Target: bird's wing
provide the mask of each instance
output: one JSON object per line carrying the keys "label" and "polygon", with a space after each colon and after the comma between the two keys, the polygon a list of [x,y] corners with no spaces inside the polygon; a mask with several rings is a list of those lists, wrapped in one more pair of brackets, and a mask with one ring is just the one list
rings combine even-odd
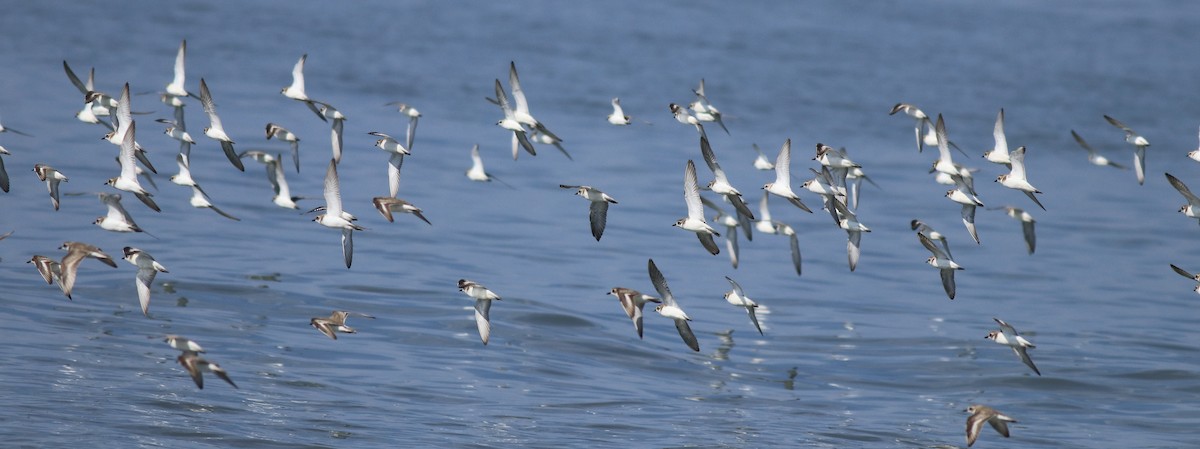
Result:
{"label": "bird's wing", "polygon": [[790,144],[790,138],[785,141],[782,147],[775,163],[776,183],[790,184],[790,152],[791,142]]}
{"label": "bird's wing", "polygon": [[700,200],[698,182],[694,164],[690,159],[686,164],[683,183],[684,189],[684,197],[687,208],[689,218],[703,220],[703,206]]}
{"label": "bird's wing", "polygon": [[478,331],[482,341],[485,345],[488,343],[490,335],[490,321],[489,314],[492,301],[484,299],[477,299],[474,307],[475,311],[475,318]]}
{"label": "bird's wing", "polygon": [[335,161],[331,159],[324,181],[323,193],[326,204],[326,213],[336,217],[341,215],[343,209],[340,194],[340,187],[337,172],[337,166]]}
{"label": "bird's wing", "polygon": [[604,201],[598,202],[590,202],[590,211],[589,216],[592,234],[598,242],[599,241],[604,231],[606,224],[606,217],[609,206],[609,202]]}
{"label": "bird's wing", "polygon": [[144,267],[139,267],[136,276],[136,284],[140,306],[145,316],[148,315],[148,309],[150,301],[151,285],[156,275],[157,271],[151,265]]}
{"label": "bird's wing", "polygon": [[665,278],[654,263],[652,259],[649,259],[648,264],[648,270],[651,281],[665,306],[669,306],[676,305],[676,302],[668,287]]}

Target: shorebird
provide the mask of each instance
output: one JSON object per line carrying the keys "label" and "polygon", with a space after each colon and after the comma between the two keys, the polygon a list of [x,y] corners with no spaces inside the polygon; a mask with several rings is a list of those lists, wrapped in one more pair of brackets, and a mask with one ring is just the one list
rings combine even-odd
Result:
{"label": "shorebird", "polygon": [[139,303],[144,315],[148,316],[148,310],[150,299],[151,285],[155,277],[158,272],[169,272],[166,268],[155,260],[151,255],[137,248],[129,247],[124,247],[123,250],[125,260],[137,267],[136,284],[139,299]]}
{"label": "shorebird", "polygon": [[679,334],[687,346],[695,351],[699,351],[698,341],[688,323],[691,319],[680,307],[670,291],[664,276],[655,265],[652,259],[648,260],[648,268],[650,279],[662,301],[655,309],[659,314],[673,320]]}
{"label": "shorebird", "polygon": [[55,210],[59,209],[60,200],[59,187],[60,182],[69,181],[68,177],[52,167],[44,164],[35,164],[33,170],[37,175],[40,180],[46,182],[50,197]]}
{"label": "shorebird", "polygon": [[491,306],[493,300],[501,300],[501,297],[496,294],[482,285],[475,282],[464,279],[460,279],[457,284],[459,290],[475,300],[474,310],[477,327],[480,337],[484,345],[487,345],[490,337],[490,318],[489,314]]}
{"label": "shorebird", "polygon": [[337,339],[337,333],[347,333],[352,334],[358,332],[354,329],[345,324],[348,316],[352,315],[367,318],[374,319],[373,316],[356,312],[344,311],[333,311],[329,317],[315,317],[310,320],[310,325],[333,340]]}
{"label": "shorebird", "polygon": [[331,159],[324,181],[324,197],[326,204],[324,208],[325,212],[317,216],[312,220],[326,227],[340,229],[342,234],[342,247],[345,265],[349,269],[352,263],[353,249],[352,233],[356,230],[362,231],[364,228],[353,223],[351,219],[346,217],[340,192],[340,186],[336,168],[337,164],[335,160]]}
{"label": "shorebird", "polygon": [[685,170],[684,179],[684,197],[687,208],[687,216],[679,220],[673,225],[695,233],[706,250],[715,256],[720,251],[712,237],[720,235],[704,220],[703,206],[700,200],[699,189],[693,161],[688,160]]}
{"label": "shorebird", "polygon": [[966,436],[969,448],[974,444],[980,433],[983,424],[986,422],[1005,438],[1009,438],[1009,431],[1006,423],[1017,421],[1003,414],[992,408],[982,405],[975,404],[968,407],[965,411],[970,414],[966,422]]}
{"label": "shorebird", "polygon": [[559,185],[559,188],[575,190],[575,195],[582,197],[590,202],[589,211],[589,218],[592,235],[598,241],[600,240],[606,225],[606,218],[609,204],[617,204],[617,201],[609,195],[591,186],[579,185]]}
{"label": "shorebird", "polygon": [[1013,326],[997,318],[993,318],[1001,327],[1001,331],[992,331],[984,337],[998,344],[1009,346],[1022,362],[1040,376],[1040,372],[1034,364],[1026,350],[1037,347],[1019,335]]}
{"label": "shorebird", "polygon": [[617,287],[611,290],[608,294],[616,296],[627,315],[633,322],[634,326],[639,338],[643,338],[643,312],[645,304],[649,302],[661,303],[661,299],[648,295],[632,289]]}
{"label": "shorebird", "polygon": [[1139,184],[1144,184],[1145,172],[1145,150],[1151,144],[1145,138],[1118,120],[1107,115],[1103,116],[1111,125],[1120,129],[1125,132],[1125,141],[1130,144],[1135,146],[1135,151],[1134,166]]}
{"label": "shorebird", "polygon": [[232,165],[241,171],[244,171],[244,166],[233,147],[234,141],[228,137],[216,112],[214,101],[205,80],[201,77],[200,84],[200,99],[202,106],[210,121],[210,126],[203,129],[203,133],[208,137],[219,142],[223,151]]}

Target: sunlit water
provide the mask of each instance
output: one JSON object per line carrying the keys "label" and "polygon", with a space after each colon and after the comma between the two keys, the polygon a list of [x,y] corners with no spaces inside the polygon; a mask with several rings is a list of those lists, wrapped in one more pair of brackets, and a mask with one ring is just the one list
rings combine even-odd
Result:
{"label": "sunlit water", "polygon": [[[1200,188],[1200,169],[1184,155],[1196,146],[1199,9],[1190,2],[1028,2],[998,3],[923,2],[746,4],[326,2],[20,3],[0,14],[0,119],[35,138],[0,133],[13,191],[1,195],[0,231],[17,231],[0,245],[0,315],[6,322],[0,364],[5,446],[58,447],[85,441],[171,447],[595,446],[894,447],[962,446],[966,405],[987,403],[1017,418],[1010,441],[985,428],[978,447],[1182,447],[1199,441],[1200,357],[1193,284],[1171,272],[1169,263],[1200,271],[1196,222],[1174,212],[1184,201],[1162,178],[1165,170]],[[188,39],[188,89],[205,77],[237,147],[287,153],[287,145],[262,139],[266,122],[281,123],[301,136],[302,170],[286,173],[305,210],[319,205],[329,146],[328,128],[300,104],[279,95],[298,56],[307,53],[308,92],[346,113],[345,157],[339,168],[347,208],[361,217],[353,269],[343,267],[337,233],[274,204],[260,164],[237,173],[200,130],[208,123],[195,100],[187,105],[194,176],[237,223],[188,205],[189,190],[167,182],[176,146],[151,119],[170,116],[154,95],[134,96],[139,136],[158,168],[158,215],[126,195],[125,204],[141,226],[158,237],[109,233],[89,224],[106,209],[91,195],[65,196],[57,213],[30,168],[47,163],[69,175],[64,193],[107,191],[117,147],[99,140],[105,130],[73,120],[82,100],[60,69],[65,58],[79,74],[96,67],[98,88],[115,94],[127,80],[135,92],[158,91],[169,81],[176,47]],[[805,259],[802,278],[790,268],[787,238],[760,234],[742,243],[741,266],[705,252],[691,234],[669,226],[685,213],[680,179],[687,159],[697,160],[702,184],[709,180],[693,130],[672,120],[666,104],[689,102],[701,77],[732,133],[708,126],[717,157],[753,207],[773,174],[752,168],[754,142],[773,158],[784,139],[792,138],[794,189],[807,177],[815,142],[847,147],[882,189],[865,186],[858,218],[870,227],[856,273],[847,270],[844,235],[821,210],[811,215],[774,200],[771,215],[796,227]],[[994,210],[977,212],[982,246],[970,242],[954,205],[926,172],[937,152],[915,152],[910,119],[886,113],[899,100],[945,115],[950,136],[969,152],[984,203],[1024,207],[1037,217],[1037,254],[1026,255],[1019,223]],[[83,261],[72,302],[23,263],[35,253],[58,257],[62,240],[90,241],[117,257],[123,245],[143,248],[171,270],[156,278],[149,318],[139,315],[132,266]],[[548,147],[512,162],[499,110],[485,102],[495,77],[506,81],[508,61],[516,61],[535,114],[561,137],[574,162]],[[404,214],[389,224],[371,210],[369,199],[386,193],[386,154],[372,147],[371,130],[403,135],[404,119],[384,103],[405,100],[424,112],[399,195],[423,208],[433,227]],[[688,351],[669,321],[648,310],[642,341],[607,290],[617,285],[653,292],[645,268],[650,257],[661,268],[699,336],[701,353]],[[1002,171],[977,156],[991,147],[992,121],[1003,106],[1010,146],[1027,145],[1030,177],[1048,211],[989,181]],[[1102,114],[1119,117],[1151,141],[1147,185],[1137,186],[1132,172],[1089,166],[1068,132],[1074,129],[1108,156],[1128,165],[1132,152]],[[919,217],[948,235],[959,264],[957,300],[948,301],[908,222]],[[171,332],[197,339],[240,386],[238,390],[210,375],[198,391],[160,337]],[[455,290],[458,278],[476,279],[505,298],[493,306],[491,344],[480,345],[468,298]],[[602,242],[589,236],[586,203],[557,184],[592,184],[616,198]],[[1044,375],[1035,376],[1007,349],[982,338],[1004,318],[1039,346],[1030,352]],[[359,333],[331,341],[307,325],[335,308],[369,313],[378,319],[351,318]],[[730,275],[769,310],[759,337],[742,311],[724,303]],[[512,185],[472,183],[463,176],[477,142],[490,172]],[[616,95],[636,123],[619,129],[604,122]]]}

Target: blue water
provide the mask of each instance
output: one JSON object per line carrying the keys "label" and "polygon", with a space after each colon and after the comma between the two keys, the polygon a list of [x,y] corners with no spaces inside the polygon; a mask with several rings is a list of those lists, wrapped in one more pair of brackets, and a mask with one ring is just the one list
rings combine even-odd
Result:
{"label": "blue water", "polygon": [[[86,441],[125,447],[387,447],[399,445],[466,447],[724,446],[745,447],[962,447],[966,405],[986,403],[1016,418],[1009,441],[985,428],[976,447],[1187,447],[1200,441],[1200,339],[1194,329],[1197,295],[1167,264],[1200,271],[1197,223],[1175,212],[1184,201],[1163,179],[1164,170],[1200,189],[1200,167],[1184,156],[1197,146],[1200,9],[1190,2],[792,2],[772,4],[669,2],[538,3],[488,2],[140,2],[20,2],[0,14],[0,120],[35,137],[0,134],[13,191],[0,195],[0,232],[16,231],[0,244],[0,316],[6,323],[0,358],[1,427],[6,447],[60,447]],[[302,172],[286,174],[304,209],[319,206],[329,143],[328,128],[299,103],[280,97],[297,57],[307,52],[307,90],[348,115],[340,186],[348,209],[361,217],[353,269],[342,266],[338,233],[273,204],[259,164],[237,173],[200,129],[208,124],[197,101],[187,105],[194,176],[237,223],[189,206],[190,190],[167,182],[176,146],[151,119],[171,114],[152,94],[134,97],[140,139],[157,167],[159,215],[126,196],[125,206],[150,236],[110,233],[90,224],[106,210],[92,195],[65,196],[57,213],[30,168],[38,162],[53,165],[69,176],[64,193],[107,191],[117,147],[98,140],[106,130],[74,120],[82,100],[60,69],[65,58],[79,74],[94,66],[100,90],[158,91],[168,83],[179,40],[188,39],[188,89],[205,77],[238,149],[288,150],[261,134],[266,122],[280,123],[301,136]],[[743,245],[738,270],[671,224],[686,213],[680,194],[683,165],[700,159],[695,131],[672,120],[666,104],[687,102],[701,77],[731,132],[707,129],[720,162],[753,206],[773,174],[752,168],[754,142],[772,156],[792,138],[794,189],[807,177],[815,142],[846,147],[883,189],[865,186],[858,218],[869,227],[857,272],[847,271],[843,233],[827,219],[772,200],[772,215],[797,229],[804,254],[803,277],[791,270],[786,238],[761,234]],[[1037,217],[1038,253],[1026,255],[1019,223],[994,210],[977,213],[982,246],[971,244],[954,205],[926,172],[936,152],[914,152],[910,119],[886,114],[900,100],[945,116],[950,136],[968,152],[985,204],[1022,206]],[[63,240],[88,241],[117,256],[124,245],[142,248],[171,270],[156,277],[149,318],[139,315],[132,267],[83,262],[72,302],[23,263],[36,253],[57,257]],[[574,162],[546,146],[513,162],[497,108],[482,100],[515,60],[535,115],[563,138]],[[423,208],[433,227],[406,215],[389,224],[371,210],[369,198],[386,194],[386,158],[367,131],[403,135],[404,119],[384,103],[412,103],[424,113],[399,195]],[[653,292],[644,267],[651,257],[664,273],[700,340],[701,352],[687,350],[669,321],[649,311],[642,341],[607,290],[617,285]],[[1028,146],[1029,180],[1043,191],[1044,213],[1022,195],[989,182],[1002,171],[976,156],[991,147],[992,122],[1003,106],[1010,146]],[[1109,157],[1129,165],[1133,151],[1101,115],[1117,116],[1150,140],[1147,183],[1138,187],[1132,172],[1089,166],[1069,134],[1073,128]],[[919,217],[949,236],[959,271],[957,300],[948,301],[908,222]],[[212,375],[198,391],[160,337],[171,332],[198,340],[241,388],[235,390]],[[479,281],[505,298],[493,306],[491,344],[480,345],[468,299],[454,288],[459,277]],[[557,184],[592,184],[616,198],[602,242],[589,236],[585,203]],[[1008,349],[985,340],[995,316],[1005,319],[1039,346],[1030,352],[1044,375],[1035,377]],[[369,313],[378,319],[351,319],[359,333],[331,341],[307,325],[335,308]],[[742,311],[723,302],[729,275],[769,310],[759,337]],[[469,148],[478,142],[489,171],[515,187],[468,182]],[[604,122],[614,95],[639,122],[619,129]]]}

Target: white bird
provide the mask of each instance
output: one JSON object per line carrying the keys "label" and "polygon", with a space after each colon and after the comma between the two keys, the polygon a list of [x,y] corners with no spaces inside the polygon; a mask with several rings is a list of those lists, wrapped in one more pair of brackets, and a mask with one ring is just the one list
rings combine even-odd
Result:
{"label": "white bird", "polygon": [[[835,209],[831,205],[831,201],[838,201],[845,203],[847,196],[846,188],[838,184],[828,166],[822,166],[821,172],[811,168],[808,169],[815,175],[814,178],[807,180],[801,184],[801,188],[817,194],[821,196],[826,209],[830,212],[836,225],[839,221],[838,216],[834,213]],[[835,169],[843,175],[847,173],[847,169]],[[844,184],[844,179],[840,182]]]}
{"label": "white bird", "polygon": [[515,161],[518,155],[518,144],[532,155],[536,155],[536,151],[533,146],[528,137],[524,127],[515,117],[514,112],[502,87],[500,81],[496,78],[494,86],[497,101],[504,114],[504,118],[498,121],[496,124],[502,128],[513,132],[513,136],[512,153]]}
{"label": "white bird", "polygon": [[968,407],[965,411],[970,414],[966,422],[966,436],[969,448],[976,441],[982,428],[983,423],[987,423],[999,433],[1006,438],[1010,436],[1007,423],[1017,421],[987,406],[975,404]]}
{"label": "white bird", "polygon": [[281,141],[290,143],[291,154],[297,174],[300,172],[299,145],[300,140],[294,133],[279,125],[269,122],[266,126],[266,139],[276,138]]}
{"label": "white bird", "polygon": [[608,123],[620,126],[631,124],[631,120],[629,116],[625,114],[621,106],[618,98],[614,97],[611,101],[613,112],[608,115],[607,118]]}
{"label": "white bird", "polygon": [[1196,149],[1198,150],[1194,150],[1188,153],[1188,157],[1193,160],[1199,162],[1200,162],[1200,148]]}
{"label": "white bird", "polygon": [[[98,117],[106,117],[111,116],[113,112],[118,106],[118,100],[114,97],[106,93],[94,90],[88,90],[84,96],[84,102],[92,105],[92,114]],[[113,129],[112,122],[108,128]]]}
{"label": "white bird", "polygon": [[[937,145],[937,139],[935,125],[931,122],[927,122],[928,124],[923,138],[924,145],[933,147]],[[969,156],[966,152],[959,147],[956,143],[950,140],[947,140],[947,146],[956,150],[965,156]]]}
{"label": "white bird", "polygon": [[790,166],[790,150],[791,146],[789,137],[784,143],[776,160],[774,167],[776,175],[775,181],[764,185],[763,188],[768,192],[786,199],[794,205],[808,212],[812,212],[799,198],[791,189]]}
{"label": "white bird", "polygon": [[919,152],[923,152],[923,143],[922,130],[929,122],[929,118],[925,113],[915,106],[907,103],[897,103],[891,110],[889,115],[893,115],[899,112],[903,112],[916,121],[915,126],[915,135]]}
{"label": "white bird", "polygon": [[642,294],[641,292],[631,289],[619,287],[615,287],[607,294],[616,296],[627,315],[633,322],[639,338],[643,338],[643,311],[644,307],[647,302],[661,303],[661,299],[648,295]]}
{"label": "white bird", "polygon": [[654,310],[663,316],[672,319],[681,337],[688,347],[695,351],[699,351],[698,341],[688,323],[691,319],[680,307],[670,291],[664,276],[655,265],[652,259],[648,260],[648,270],[651,281],[660,297],[662,302]]}
{"label": "white bird", "polygon": [[380,137],[375,144],[376,147],[389,154],[388,169],[388,176],[390,196],[395,197],[398,193],[401,174],[401,169],[403,165],[405,155],[411,154],[408,149],[404,148],[397,140],[386,134],[379,132],[368,132],[369,135]]}
{"label": "white bird", "polygon": [[949,150],[948,144],[949,140],[947,134],[943,118],[939,113],[935,127],[936,145],[939,151],[939,158],[933,163],[932,167],[934,171],[951,175],[957,175],[960,171],[959,167],[952,159],[952,155]]}
{"label": "white bird", "polygon": [[123,247],[124,259],[137,267],[136,284],[139,300],[140,307],[144,314],[148,316],[148,310],[150,299],[150,293],[151,285],[155,277],[158,272],[169,272],[166,268],[155,260],[151,255],[137,248],[127,247]]}
{"label": "white bird", "polygon": [[1135,146],[1135,153],[1134,166],[1139,184],[1144,184],[1145,170],[1145,150],[1151,144],[1146,139],[1121,122],[1105,114],[1104,117],[1111,125],[1125,131],[1125,141]]}
{"label": "white bird", "polygon": [[869,228],[858,221],[856,214],[850,211],[843,202],[835,197],[831,197],[829,201],[831,202],[840,228],[846,231],[848,236],[847,250],[849,267],[851,272],[855,270],[861,254],[860,246],[861,242],[861,234],[864,232],[872,232]]}
{"label": "white bird", "polygon": [[1193,194],[1187,186],[1175,177],[1168,173],[1165,174],[1170,184],[1187,200],[1187,204],[1183,205],[1178,211],[1188,217],[1200,219],[1200,198]]}
{"label": "white bird", "polygon": [[474,144],[471,150],[472,167],[466,171],[466,177],[472,181],[481,182],[490,182],[494,180],[512,188],[512,186],[486,172],[479,152],[479,148],[478,144]]}
{"label": "white bird", "polygon": [[[949,174],[957,188],[947,191],[946,197],[962,206],[961,213],[963,222],[973,239],[980,244],[974,221],[976,208],[984,204],[976,197],[972,182],[969,177],[970,171],[951,162],[949,171],[944,171],[945,167],[938,167],[941,163],[941,159],[933,165],[937,171]],[[941,115],[939,115],[936,125],[937,135],[937,146],[944,159],[948,160],[949,154],[945,126]],[[951,271],[950,285],[948,292],[952,290],[953,284],[952,273]],[[946,279],[944,270],[942,279]],[[968,176],[963,176],[964,170]]]}
{"label": "white bird", "polygon": [[951,259],[949,255],[944,252],[938,247],[927,237],[923,234],[918,233],[917,235],[923,246],[933,254],[926,262],[935,268],[939,269],[943,287],[946,293],[951,300],[955,299],[956,291],[956,287],[953,273],[957,270],[963,270],[964,268]]}
{"label": "white bird", "polygon": [[324,121],[328,121],[327,116],[319,110],[312,99],[307,96],[305,88],[305,81],[303,72],[307,54],[303,54],[294,66],[292,73],[292,84],[282,89],[281,94],[287,98],[304,102],[308,108]]}
{"label": "white bird", "polygon": [[698,88],[692,91],[697,96],[697,100],[692,102],[689,107],[698,121],[715,122],[729,135],[729,131],[723,123],[720,111],[710,103],[705,93],[705,80],[701,79]]}
{"label": "white bird", "polygon": [[210,126],[203,129],[203,132],[206,136],[219,142],[223,151],[231,163],[242,172],[245,168],[233,147],[234,141],[228,137],[216,112],[215,105],[211,94],[205,80],[201,77],[200,84],[200,99],[204,110],[208,117],[210,122]]}
{"label": "white bird", "polygon": [[[510,61],[509,84],[514,104],[513,117],[517,122],[528,126],[532,129],[540,133],[548,135],[559,142],[563,140],[551,132],[539,121],[531,115],[527,100],[520,83],[515,66],[515,62]],[[497,95],[501,95],[498,91]]]}
{"label": "white bird", "polygon": [[956,188],[947,191],[945,196],[949,199],[961,205],[961,215],[963,223],[973,240],[979,245],[980,242],[975,224],[975,216],[977,207],[981,207],[985,205],[978,199],[966,178],[959,176],[950,176],[956,183]]}
{"label": "white bird", "polygon": [[[104,136],[103,140],[107,140],[111,143],[119,146],[123,144],[126,135],[130,133],[130,128],[133,124],[131,105],[131,101],[128,82],[123,87],[120,99],[116,102],[115,112],[112,116],[116,130],[111,131]],[[151,163],[139,143],[135,139],[133,145],[134,153],[134,157],[148,168],[152,172],[157,173],[157,171]]]}
{"label": "white bird", "polygon": [[319,105],[317,109],[321,116],[327,119],[331,126],[331,135],[332,155],[335,162],[339,162],[342,154],[344,122],[348,118],[333,106],[324,102],[313,100],[315,104]]}
{"label": "white bird", "polygon": [[929,173],[935,173],[935,182],[944,185],[956,186],[958,182],[954,178],[956,175],[963,178],[963,179],[972,191],[974,191],[974,183],[973,174],[981,170],[978,168],[969,168],[956,162],[954,165],[958,172],[957,174],[949,174],[935,171],[931,169]]}
{"label": "white bird", "polygon": [[116,189],[132,193],[147,206],[158,213],[162,211],[151,197],[150,193],[140,186],[137,176],[135,149],[135,123],[130,123],[128,129],[123,138],[119,158],[121,169],[120,175],[106,181],[106,185],[110,185]]}
{"label": "white bird", "polygon": [[458,282],[458,289],[466,294],[475,300],[475,318],[479,334],[484,345],[487,345],[490,337],[490,320],[489,313],[493,300],[501,300],[500,296],[478,283],[461,278]]}
{"label": "white bird", "polygon": [[1002,107],[997,116],[993,131],[994,143],[993,149],[984,153],[983,157],[990,162],[1007,166],[1011,165],[1008,146],[1004,130],[1004,110]]}
{"label": "white bird", "polygon": [[352,233],[356,230],[363,230],[364,228],[355,224],[349,219],[345,217],[342,200],[340,194],[340,186],[336,168],[337,164],[335,160],[331,159],[324,181],[325,213],[318,215],[312,220],[326,227],[340,229],[342,234],[342,249],[346,267],[350,268],[352,262],[353,246]]}
{"label": "white bird", "polygon": [[337,339],[336,333],[358,333],[355,329],[350,327],[345,324],[348,316],[352,315],[367,318],[374,319],[373,316],[356,312],[344,311],[333,311],[329,317],[315,317],[310,320],[310,325],[333,340]]}
{"label": "white bird", "polygon": [[1036,197],[1035,193],[1040,194],[1042,192],[1028,182],[1024,160],[1026,150],[1026,146],[1022,146],[1010,153],[1011,169],[1010,173],[1006,174],[1002,174],[997,177],[996,181],[1009,188],[1021,191],[1045,211],[1045,208]]}
{"label": "white bird", "polygon": [[107,215],[97,218],[94,223],[103,229],[115,232],[145,232],[134,221],[125,209],[120,202],[121,198],[121,194],[113,194],[101,193],[97,196],[107,207]]}
{"label": "white bird", "polygon": [[[131,105],[131,100],[129,92],[129,86],[126,82],[119,99],[116,102],[115,112],[111,117],[113,121],[114,130],[105,135],[104,139],[115,145],[121,145],[125,136],[128,132],[129,126],[133,123]],[[96,96],[95,91],[90,94]]]}
{"label": "white bird", "polygon": [[1009,346],[1020,359],[1027,366],[1040,376],[1040,372],[1028,354],[1027,349],[1037,347],[1019,335],[1013,326],[997,318],[993,318],[1001,327],[1001,331],[993,331],[986,335],[985,338],[992,340],[996,343]]}
{"label": "white bird", "polygon": [[409,120],[406,131],[406,139],[405,148],[411,150],[413,147],[415,136],[415,132],[417,125],[419,119],[422,115],[416,108],[404,103],[398,102],[393,102],[391,103],[387,103],[386,106],[396,106],[401,114],[403,114],[409,118]]}
{"label": "white bird", "polygon": [[398,212],[411,214],[416,216],[427,224],[432,225],[430,221],[423,215],[423,210],[405,200],[393,197],[375,197],[372,201],[376,209],[390,222],[395,221],[391,212]]}
{"label": "white bird", "polygon": [[684,186],[684,198],[687,208],[687,217],[679,219],[673,226],[696,233],[697,237],[708,252],[715,255],[720,252],[713,238],[720,235],[704,220],[703,206],[700,200],[698,183],[693,162],[688,160],[685,170],[683,186]]}
{"label": "white bird", "polygon": [[80,92],[85,98],[85,103],[82,109],[75,115],[77,119],[85,123],[102,125],[112,130],[111,124],[99,118],[101,116],[106,116],[112,114],[106,106],[97,102],[86,100],[88,94],[94,90],[94,68],[90,70],[86,84],[81,81],[71,69],[64,59],[63,66],[66,74],[71,82]]}
{"label": "white bird", "polygon": [[[179,153],[190,156],[190,146],[196,143],[190,134],[186,131],[182,121],[163,119],[157,119],[154,121],[168,125],[163,133],[180,142],[180,149]],[[177,114],[178,118],[182,114]]]}
{"label": "white bird", "polygon": [[756,316],[755,310],[760,307],[757,303],[746,296],[741,286],[735,281],[728,276],[724,278],[731,284],[732,290],[724,293],[724,299],[730,304],[735,306],[744,308],[752,322],[761,335],[764,335],[761,326]]}
{"label": "white bird", "polygon": [[849,159],[845,153],[822,143],[816,143],[816,156],[812,159],[824,166],[834,169],[841,168],[845,169],[854,168],[861,168],[861,165]]}
{"label": "white bird", "polygon": [[176,97],[195,97],[195,95],[187,91],[185,85],[186,76],[185,71],[186,45],[186,40],[182,40],[175,59],[173,80],[165,87],[165,94]]}
{"label": "white bird", "polygon": [[68,177],[49,165],[41,164],[35,164],[33,170],[37,175],[40,181],[45,181],[56,212],[59,208],[60,200],[59,188],[60,182],[69,181]]}
{"label": "white bird", "polygon": [[1022,223],[1023,236],[1026,244],[1028,253],[1033,255],[1036,245],[1035,220],[1031,214],[1024,210],[1013,206],[1004,206],[999,209],[1005,210],[1006,215],[1019,221]]}
{"label": "white bird", "polygon": [[376,147],[386,152],[407,155],[411,155],[411,152],[397,140],[389,135],[381,132],[376,132],[368,132],[369,135],[380,137],[375,143]]}
{"label": "white bird", "polygon": [[179,171],[178,174],[172,176],[168,179],[173,183],[181,186],[192,187],[200,187],[194,180],[191,175],[188,157],[182,153],[176,154],[176,160]]}
{"label": "white bird", "polygon": [[609,204],[617,204],[617,201],[609,195],[593,187],[584,185],[560,185],[559,187],[565,189],[571,189],[575,190],[575,194],[582,197],[590,202],[589,211],[589,219],[592,234],[597,241],[600,240],[606,225],[606,218]]}
{"label": "white bird", "polygon": [[757,232],[768,234],[777,234],[777,228],[774,221],[772,220],[768,206],[768,201],[769,193],[764,190],[762,198],[759,203],[758,213],[758,218],[754,223],[754,227]]}
{"label": "white bird", "polygon": [[[1080,136],[1073,130],[1070,131],[1074,139],[1084,150],[1088,152],[1088,161],[1093,164],[1099,166],[1110,166],[1121,169],[1128,169],[1126,166],[1113,162],[1101,155],[1094,149]],[[1200,161],[1197,157],[1200,156],[1200,152],[1195,151],[1189,153],[1189,157],[1195,160]]]}
{"label": "white bird", "polygon": [[687,107],[691,109],[691,114],[696,116],[696,120],[705,121],[715,121],[726,134],[730,133],[730,128],[725,127],[725,121],[721,121],[721,113],[713,104],[708,101],[708,96],[704,95],[704,79],[700,78],[700,88],[690,91],[696,95],[696,101],[690,103]]}
{"label": "white bird", "polygon": [[739,221],[747,224],[755,218],[753,214],[743,201],[741,193],[731,185],[726,174],[722,169],[715,158],[715,155],[707,138],[702,136],[700,140],[701,153],[707,165],[714,174],[714,180],[707,184],[706,188],[716,193],[721,195],[734,206],[739,216]]}
{"label": "white bird", "polygon": [[774,170],[774,165],[766,156],[760,149],[756,144],[752,144],[752,148],[754,149],[757,154],[753,165],[756,169],[764,171],[769,171]]}
{"label": "white bird", "polygon": [[701,136],[707,136],[702,125],[699,120],[684,108],[675,103],[670,103],[669,108],[676,120],[682,124],[694,126],[700,135]]}

